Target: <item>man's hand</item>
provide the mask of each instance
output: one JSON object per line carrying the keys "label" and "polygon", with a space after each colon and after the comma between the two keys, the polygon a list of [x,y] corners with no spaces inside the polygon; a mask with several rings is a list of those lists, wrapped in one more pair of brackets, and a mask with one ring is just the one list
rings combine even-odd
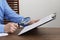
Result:
{"label": "man's hand", "polygon": [[18,24],[14,23],[9,23],[7,24],[6,24],[4,28],[5,32],[10,33],[14,33],[18,27]]}
{"label": "man's hand", "polygon": [[40,20],[32,20],[27,24],[31,24],[30,25],[39,21]]}

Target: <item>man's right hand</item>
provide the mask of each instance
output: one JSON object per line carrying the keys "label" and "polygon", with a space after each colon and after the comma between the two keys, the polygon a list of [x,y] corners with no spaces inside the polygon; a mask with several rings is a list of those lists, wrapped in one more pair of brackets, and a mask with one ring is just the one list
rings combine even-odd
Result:
{"label": "man's right hand", "polygon": [[14,23],[9,23],[5,25],[4,28],[5,32],[10,33],[14,33],[18,27],[18,24]]}

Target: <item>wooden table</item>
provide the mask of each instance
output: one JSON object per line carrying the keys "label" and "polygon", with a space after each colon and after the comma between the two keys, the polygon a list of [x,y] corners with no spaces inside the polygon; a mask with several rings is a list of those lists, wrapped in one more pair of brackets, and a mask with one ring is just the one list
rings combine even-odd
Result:
{"label": "wooden table", "polygon": [[0,37],[0,40],[60,40],[60,28],[36,28],[30,31],[25,34],[18,36],[17,33],[21,30],[17,30],[14,34],[10,34],[9,36],[4,37]]}

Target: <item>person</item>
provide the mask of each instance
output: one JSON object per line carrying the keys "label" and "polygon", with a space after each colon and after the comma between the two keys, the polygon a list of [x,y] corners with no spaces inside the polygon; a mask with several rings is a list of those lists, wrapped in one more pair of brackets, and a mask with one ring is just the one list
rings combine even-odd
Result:
{"label": "person", "polygon": [[[14,33],[18,27],[18,23],[19,24],[21,25],[23,21],[27,20],[28,23],[29,19],[28,21],[29,18],[25,18],[21,15],[19,15],[14,11],[10,8],[6,0],[0,0],[0,33],[4,33],[5,32],[10,33]],[[3,21],[5,20],[3,20],[5,17],[6,19],[12,21],[6,24],[5,25]],[[31,21],[27,24],[31,24],[36,22],[36,19],[35,21],[33,20]],[[23,26],[23,25],[22,24],[22,26]]]}

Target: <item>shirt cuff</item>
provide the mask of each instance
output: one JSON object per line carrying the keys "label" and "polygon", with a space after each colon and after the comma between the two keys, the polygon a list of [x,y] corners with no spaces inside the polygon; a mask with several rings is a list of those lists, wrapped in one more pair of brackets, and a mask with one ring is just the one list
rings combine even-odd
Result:
{"label": "shirt cuff", "polygon": [[28,23],[30,22],[31,18],[29,17],[25,17],[19,24],[24,27],[30,25]]}
{"label": "shirt cuff", "polygon": [[4,25],[1,24],[0,27],[0,33],[4,33]]}

